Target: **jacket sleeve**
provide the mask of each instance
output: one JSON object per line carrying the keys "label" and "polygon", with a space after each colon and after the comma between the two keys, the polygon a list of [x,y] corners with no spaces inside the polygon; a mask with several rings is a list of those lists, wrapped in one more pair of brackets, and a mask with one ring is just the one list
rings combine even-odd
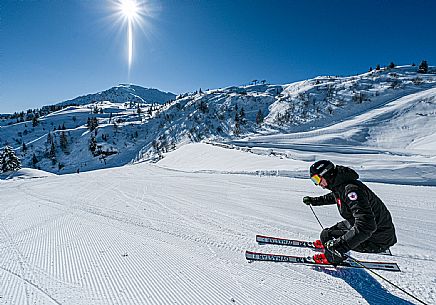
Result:
{"label": "jacket sleeve", "polygon": [[329,205],[336,204],[336,200],[332,192],[322,196],[316,197],[312,197],[313,201],[312,205],[315,206]]}
{"label": "jacket sleeve", "polygon": [[355,185],[348,185],[345,189],[345,204],[347,204],[351,211],[355,221],[353,227],[345,234],[340,238],[342,243],[342,250],[347,251],[354,248],[367,239],[376,231],[377,227],[376,220],[366,194]]}

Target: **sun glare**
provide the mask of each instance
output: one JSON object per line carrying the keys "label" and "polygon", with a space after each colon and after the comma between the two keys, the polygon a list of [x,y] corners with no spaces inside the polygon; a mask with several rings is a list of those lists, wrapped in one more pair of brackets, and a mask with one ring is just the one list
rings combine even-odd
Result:
{"label": "sun glare", "polygon": [[144,31],[144,26],[146,22],[145,18],[151,18],[153,9],[150,5],[150,1],[144,0],[111,0],[115,14],[116,18],[120,23],[122,27],[127,30],[127,54],[128,66],[129,74],[133,62],[134,38],[134,33],[136,28],[140,28]]}
{"label": "sun glare", "polygon": [[120,4],[121,10],[123,14],[127,19],[132,20],[138,15],[138,8],[137,4],[135,0],[122,0]]}

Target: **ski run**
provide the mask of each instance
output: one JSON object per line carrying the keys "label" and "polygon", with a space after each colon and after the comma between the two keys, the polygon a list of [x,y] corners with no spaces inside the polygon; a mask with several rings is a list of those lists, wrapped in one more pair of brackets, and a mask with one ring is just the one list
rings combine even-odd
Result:
{"label": "ski run", "polygon": [[[15,180],[0,180],[1,205],[0,224],[0,304],[11,304],[246,304],[416,304],[413,299],[363,269],[315,267],[298,264],[260,262],[248,263],[245,257],[245,250],[307,257],[317,252],[308,248],[257,244],[255,237],[260,232],[269,236],[284,236],[299,240],[314,240],[318,238],[320,229],[310,210],[301,203],[301,196],[323,194],[307,179],[245,174],[227,174],[216,171],[205,172],[180,170],[194,154],[185,155],[182,148],[166,160],[165,167],[146,163],[84,173],[59,176],[28,170]],[[402,272],[376,271],[429,304],[436,303],[434,280],[436,276],[435,258],[436,242],[434,215],[436,192],[434,187],[396,185],[368,183],[389,205],[396,225],[399,242],[392,249],[393,257],[353,253],[354,258],[364,261],[396,262]],[[236,167],[232,160],[246,159],[238,164],[239,170],[248,172],[246,165],[260,162],[259,156],[197,143],[194,147],[199,154],[198,162],[208,169],[207,162],[214,164],[217,160],[203,156],[219,156],[223,163]],[[340,220],[336,207],[318,207],[317,212],[325,226]],[[264,155],[263,168],[276,159]],[[201,154],[212,149],[214,154]]]}

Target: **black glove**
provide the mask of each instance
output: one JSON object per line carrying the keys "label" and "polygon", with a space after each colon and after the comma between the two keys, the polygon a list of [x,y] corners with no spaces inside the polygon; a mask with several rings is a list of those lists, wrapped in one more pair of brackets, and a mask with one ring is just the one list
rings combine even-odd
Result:
{"label": "black glove", "polygon": [[303,198],[303,202],[304,204],[309,205],[313,204],[314,200],[312,197],[306,196],[304,197]]}
{"label": "black glove", "polygon": [[324,245],[326,249],[325,252],[326,259],[333,265],[337,265],[343,262],[346,258],[346,257],[343,253],[343,247],[341,246],[341,242],[340,238],[335,240],[331,240],[327,241]]}

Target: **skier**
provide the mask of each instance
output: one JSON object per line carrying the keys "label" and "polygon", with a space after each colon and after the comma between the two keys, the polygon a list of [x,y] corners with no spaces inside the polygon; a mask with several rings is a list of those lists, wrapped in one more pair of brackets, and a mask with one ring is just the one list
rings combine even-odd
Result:
{"label": "skier", "polygon": [[340,215],[345,219],[332,227],[323,229],[320,235],[320,240],[315,243],[322,243],[326,249],[325,253],[315,255],[314,259],[322,263],[339,264],[346,258],[343,254],[351,250],[369,253],[382,253],[397,242],[394,225],[390,213],[381,199],[364,184],[358,180],[359,176],[353,169],[338,165],[334,165],[331,161],[321,160],[314,163],[310,168],[310,177],[314,183],[331,192],[323,196],[317,197],[304,196],[303,204],[315,206],[337,204]]}

